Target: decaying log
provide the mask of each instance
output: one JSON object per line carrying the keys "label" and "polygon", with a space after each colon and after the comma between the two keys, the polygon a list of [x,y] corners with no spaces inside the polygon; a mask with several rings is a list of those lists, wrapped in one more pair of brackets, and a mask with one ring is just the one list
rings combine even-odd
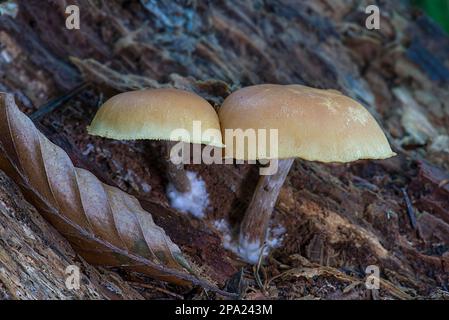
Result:
{"label": "decaying log", "polygon": [[[46,222],[33,206],[24,200],[23,196],[17,187],[4,173],[0,171],[0,299],[143,299],[141,295],[125,282],[114,272],[92,267],[79,257],[64,238]],[[78,290],[75,285],[70,290],[66,285],[67,277],[74,273],[66,267],[75,266],[80,269],[80,285]]]}

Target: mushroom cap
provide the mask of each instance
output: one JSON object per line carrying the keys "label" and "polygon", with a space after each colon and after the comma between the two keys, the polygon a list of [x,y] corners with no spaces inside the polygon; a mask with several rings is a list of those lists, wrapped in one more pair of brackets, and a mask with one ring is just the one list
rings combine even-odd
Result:
{"label": "mushroom cap", "polygon": [[246,138],[244,144],[237,145],[235,138],[232,150],[225,149],[226,158],[232,157],[240,160],[281,159],[297,157],[307,160],[325,162],[348,162],[360,159],[384,159],[396,155],[391,149],[387,139],[373,116],[360,104],[356,101],[335,90],[325,90],[312,88],[300,85],[283,85],[265,84],[246,87],[235,92],[226,98],[219,111],[219,115],[224,143],[228,146],[229,142],[225,132],[226,129],[266,129],[267,140],[269,145],[269,129],[278,129],[278,156],[269,154],[263,157],[257,154],[250,154],[246,149],[248,145]]}
{"label": "mushroom cap", "polygon": [[[218,147],[223,147],[218,116],[213,107],[203,98],[193,93],[184,90],[168,88],[160,88],[126,92],[116,95],[109,99],[100,107],[91,124],[87,129],[89,134],[120,140],[136,140],[143,139],[181,141],[189,143],[207,144]],[[193,130],[194,121],[201,121],[201,130]],[[172,137],[171,132],[176,129],[183,129],[177,137]]]}

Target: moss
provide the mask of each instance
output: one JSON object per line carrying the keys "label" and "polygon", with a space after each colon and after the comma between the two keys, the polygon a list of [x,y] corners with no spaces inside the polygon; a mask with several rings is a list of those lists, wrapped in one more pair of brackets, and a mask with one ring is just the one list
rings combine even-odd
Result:
{"label": "moss", "polygon": [[421,8],[436,22],[449,34],[449,0],[413,0],[412,3],[417,6]]}

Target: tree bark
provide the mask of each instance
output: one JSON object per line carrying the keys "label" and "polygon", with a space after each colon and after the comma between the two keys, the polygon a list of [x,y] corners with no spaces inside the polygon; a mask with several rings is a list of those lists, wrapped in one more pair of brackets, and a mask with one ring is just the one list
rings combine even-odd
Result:
{"label": "tree bark", "polygon": [[289,159],[279,160],[278,165],[278,169],[276,173],[272,175],[266,175],[260,177],[254,193],[241,224],[239,239],[239,250],[244,258],[249,262],[256,263],[266,239],[270,218],[277,200],[281,188],[293,163],[294,159]]}

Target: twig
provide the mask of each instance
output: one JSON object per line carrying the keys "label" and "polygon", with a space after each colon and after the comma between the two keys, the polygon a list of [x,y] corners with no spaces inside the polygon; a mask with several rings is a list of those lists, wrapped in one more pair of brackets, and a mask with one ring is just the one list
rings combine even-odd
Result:
{"label": "twig", "polygon": [[176,298],[182,300],[184,300],[184,297],[180,295],[165,289],[149,284],[132,281],[125,281],[127,282],[131,285],[137,287],[139,287],[147,289],[152,289],[158,291]]}
{"label": "twig", "polygon": [[444,187],[448,184],[449,184],[449,179],[444,179],[440,181],[438,185],[439,188],[443,188]]}
{"label": "twig", "polygon": [[263,259],[263,253],[265,249],[267,246],[265,243],[264,245],[261,249],[257,265],[254,272],[254,275],[257,283],[260,288],[260,289],[265,290],[264,288],[264,284],[262,282],[260,278],[260,274],[259,273],[260,269]]}
{"label": "twig", "polygon": [[401,190],[403,194],[405,200],[407,212],[411,225],[415,231],[416,230],[417,230],[416,216],[414,211],[413,208],[411,201],[405,188],[401,188]]}
{"label": "twig", "polygon": [[71,99],[86,88],[87,88],[88,84],[89,83],[84,82],[75,87],[65,94],[61,96],[51,100],[43,105],[29,116],[33,121],[39,120],[41,118],[45,115],[51,112],[65,103]]}

